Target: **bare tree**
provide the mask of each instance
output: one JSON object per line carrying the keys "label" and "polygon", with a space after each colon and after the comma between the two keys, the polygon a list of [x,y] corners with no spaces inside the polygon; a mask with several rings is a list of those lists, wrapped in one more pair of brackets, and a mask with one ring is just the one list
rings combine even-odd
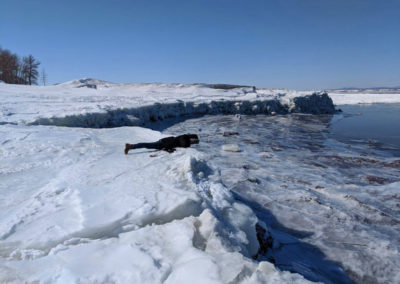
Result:
{"label": "bare tree", "polygon": [[40,62],[35,59],[32,55],[27,56],[29,57],[25,57],[24,56],[23,61],[22,74],[28,85],[37,84],[37,81],[39,73],[37,69],[40,64]]}
{"label": "bare tree", "polygon": [[[0,80],[6,83],[15,84],[36,84],[39,75],[38,70],[38,66],[41,64],[31,55],[23,58],[22,63],[18,55],[13,53],[6,49],[2,49],[0,45]],[[43,76],[42,80],[45,84],[47,80],[47,75],[43,68]]]}
{"label": "bare tree", "polygon": [[41,79],[43,86],[46,86],[47,80],[47,73],[46,73],[44,68],[42,68],[41,73]]}
{"label": "bare tree", "polygon": [[18,79],[19,63],[19,57],[15,54],[14,54],[7,50],[4,50],[0,49],[0,80],[4,81],[6,83],[18,83]]}

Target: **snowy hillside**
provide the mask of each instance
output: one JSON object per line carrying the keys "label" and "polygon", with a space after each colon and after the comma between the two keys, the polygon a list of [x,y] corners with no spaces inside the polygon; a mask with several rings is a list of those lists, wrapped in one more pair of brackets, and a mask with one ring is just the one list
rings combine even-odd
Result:
{"label": "snowy hillside", "polygon": [[[268,226],[258,218],[252,208],[237,199],[218,177],[220,173],[212,169],[207,158],[194,148],[178,150],[173,154],[140,150],[128,155],[123,154],[123,143],[151,142],[164,137],[162,133],[141,127],[146,122],[184,115],[223,114],[267,114],[299,112],[310,113],[334,113],[332,101],[326,94],[299,93],[292,91],[257,90],[242,88],[228,90],[214,89],[206,85],[158,84],[117,84],[91,79],[83,79],[47,87],[0,84],[0,283],[42,282],[46,283],[309,283],[302,275],[278,269],[272,262],[257,257],[279,243],[271,241]],[[332,273],[343,273],[336,266]],[[307,271],[307,267],[299,267],[296,271]],[[134,126],[104,129],[113,126]],[[71,128],[58,126],[79,126]]]}

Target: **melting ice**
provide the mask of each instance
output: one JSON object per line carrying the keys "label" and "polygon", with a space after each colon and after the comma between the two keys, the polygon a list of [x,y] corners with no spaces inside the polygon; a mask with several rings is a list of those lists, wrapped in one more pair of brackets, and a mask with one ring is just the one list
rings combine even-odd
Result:
{"label": "melting ice", "polygon": [[400,148],[386,148],[380,144],[360,139],[357,144],[337,141],[332,131],[332,124],[338,119],[330,115],[310,115],[294,114],[289,116],[210,116],[186,121],[168,128],[163,132],[170,133],[199,132],[201,141],[197,149],[207,155],[209,163],[215,172],[221,173],[215,177],[236,194],[237,199],[250,206],[256,213],[258,218],[267,224],[275,242],[268,256],[280,269],[298,272],[311,280],[338,283],[347,281],[327,259],[338,263],[352,280],[360,283],[389,282],[399,282],[400,257],[399,252],[400,240],[399,236],[400,226],[400,159],[395,154]]}

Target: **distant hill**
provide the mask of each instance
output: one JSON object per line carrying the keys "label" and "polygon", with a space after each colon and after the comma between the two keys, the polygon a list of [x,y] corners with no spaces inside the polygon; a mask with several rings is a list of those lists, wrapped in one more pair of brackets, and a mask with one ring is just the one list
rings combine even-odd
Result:
{"label": "distant hill", "polygon": [[78,88],[82,88],[83,87],[97,89],[97,86],[109,87],[109,86],[114,85],[116,84],[107,81],[90,78],[80,78],[82,79],[77,79],[63,83],[57,85],[69,86]]}
{"label": "distant hill", "polygon": [[341,93],[364,93],[389,94],[400,94],[400,86],[396,86],[398,87],[376,87],[364,88],[350,87],[335,89],[331,89],[327,90],[328,92]]}

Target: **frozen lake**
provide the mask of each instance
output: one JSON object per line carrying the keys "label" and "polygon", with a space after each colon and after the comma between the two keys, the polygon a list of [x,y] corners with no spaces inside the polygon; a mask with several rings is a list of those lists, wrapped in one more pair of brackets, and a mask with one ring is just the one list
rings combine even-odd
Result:
{"label": "frozen lake", "polygon": [[[307,283],[311,280],[326,283],[400,283],[399,233],[400,229],[400,167],[399,148],[395,138],[398,106],[373,105],[362,107],[343,106],[344,113],[334,115],[221,116],[216,114],[297,113],[332,113],[332,102],[327,95],[284,90],[214,89],[206,85],[160,84],[118,84],[90,79],[81,79],[54,86],[23,86],[0,84],[0,180],[0,283],[7,283],[189,283]],[[201,144],[171,153],[140,149],[123,154],[124,143],[152,142],[171,134],[175,135],[188,132],[199,133]],[[332,94],[333,104],[400,102],[398,94]],[[153,121],[163,121],[154,127],[162,132],[141,127]],[[215,114],[210,116],[187,119],[191,115]]]}
{"label": "frozen lake", "polygon": [[[284,113],[295,110],[305,113],[331,113],[325,108],[331,106],[326,96],[279,90],[215,90],[202,85],[118,84],[83,79],[56,86],[40,87],[0,85],[2,99],[0,127],[0,283],[36,282],[63,283],[179,283],[195,282],[204,283],[306,283],[310,280],[326,283],[400,283],[399,233],[400,229],[400,168],[399,147],[396,141],[397,105],[346,106],[339,115],[306,115],[298,114],[267,116],[206,116],[188,119],[188,115],[240,113]],[[144,149],[123,153],[124,143],[152,142],[169,135],[175,135],[188,132],[198,133],[202,142],[190,149],[178,149],[173,154]],[[400,101],[398,97],[355,94],[352,98],[339,94],[333,97],[334,103],[373,102],[377,99]],[[152,126],[163,133],[140,127],[155,120],[164,120]],[[92,81],[98,89],[80,87]],[[175,117],[174,121],[165,118]]]}
{"label": "frozen lake", "polygon": [[342,106],[343,113],[338,115],[313,115],[295,114],[283,116],[209,116],[187,120],[164,129],[166,134],[198,133],[202,142],[195,148],[205,154],[214,174],[209,178],[222,183],[235,193],[236,198],[249,205],[269,227],[275,243],[265,258],[275,263],[281,269],[300,273],[310,280],[339,283],[351,280],[361,283],[372,283],[399,280],[400,248],[400,154],[399,131],[400,124],[399,105]]}

